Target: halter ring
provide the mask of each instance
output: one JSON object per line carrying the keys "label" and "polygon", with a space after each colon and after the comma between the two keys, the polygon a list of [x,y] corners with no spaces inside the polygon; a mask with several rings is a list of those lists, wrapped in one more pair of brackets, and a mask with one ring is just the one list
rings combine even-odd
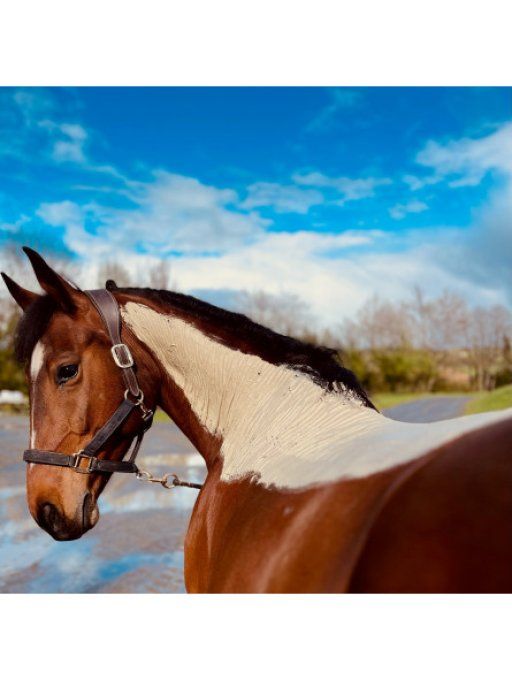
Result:
{"label": "halter ring", "polygon": [[[141,406],[143,403],[144,398],[144,394],[142,390],[140,389],[139,388],[139,392],[136,397],[136,401],[134,402],[136,406]],[[126,400],[130,396],[135,396],[133,395],[132,395],[129,389],[126,389],[124,393],[124,397]]]}

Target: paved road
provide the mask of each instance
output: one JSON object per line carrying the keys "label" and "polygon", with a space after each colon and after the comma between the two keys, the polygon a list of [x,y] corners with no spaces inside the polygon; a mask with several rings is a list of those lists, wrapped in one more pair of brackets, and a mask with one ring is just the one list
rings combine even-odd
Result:
{"label": "paved road", "polygon": [[463,414],[464,408],[470,397],[465,396],[459,397],[444,396],[421,399],[396,406],[382,411],[388,416],[396,420],[408,422],[430,422],[447,419],[454,418]]}
{"label": "paved road", "polygon": [[[127,475],[114,475],[100,499],[100,521],[93,530],[77,541],[57,543],[37,526],[27,511],[24,481],[25,466],[20,459],[27,442],[28,421],[25,417],[0,415],[0,592],[22,593],[125,592],[133,593],[184,592],[183,573],[183,541],[197,492],[186,488],[167,491],[156,485],[144,484]],[[167,423],[157,423],[146,436],[140,463],[154,472],[174,471],[182,478],[201,482],[206,472],[202,459],[175,426]],[[387,410],[387,414],[397,419],[417,422],[454,417],[462,411],[466,397],[443,397],[413,402]]]}

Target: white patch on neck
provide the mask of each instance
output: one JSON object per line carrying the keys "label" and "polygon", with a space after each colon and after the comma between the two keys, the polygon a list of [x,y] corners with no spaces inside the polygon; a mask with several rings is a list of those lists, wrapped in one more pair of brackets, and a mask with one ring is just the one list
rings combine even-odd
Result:
{"label": "white patch on neck", "polygon": [[123,318],[138,338],[152,350],[172,380],[182,389],[198,419],[211,434],[222,437],[221,453],[223,460],[222,479],[228,482],[251,474],[262,484],[288,488],[302,488],[315,484],[332,482],[344,478],[361,478],[410,461],[462,434],[512,415],[512,409],[429,424],[409,424],[393,421],[365,406],[354,396],[343,391],[327,392],[302,372],[290,367],[273,365],[256,356],[226,347],[179,318],[158,313],[144,305],[130,302],[122,309]]}

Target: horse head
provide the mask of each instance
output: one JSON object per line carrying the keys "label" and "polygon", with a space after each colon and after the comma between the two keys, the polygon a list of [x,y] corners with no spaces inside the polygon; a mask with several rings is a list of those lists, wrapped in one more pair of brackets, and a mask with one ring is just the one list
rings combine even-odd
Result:
{"label": "horse head", "polygon": [[[75,467],[62,467],[59,457],[54,465],[29,463],[26,476],[28,505],[31,513],[38,524],[57,540],[70,540],[78,538],[96,524],[99,518],[97,501],[110,476],[108,472],[96,472],[76,454],[83,451],[126,399],[126,388],[121,371],[116,367],[112,353],[112,341],[98,310],[88,296],[56,272],[33,250],[24,248],[45,295],[40,295],[24,289],[6,275],[1,274],[12,296],[24,312],[17,330],[16,349],[19,359],[24,362],[30,389],[30,449],[61,454],[76,461]],[[121,461],[141,428],[141,413],[135,408],[112,433],[97,451],[98,458],[107,461]],[[152,359],[143,356],[143,351],[133,336],[128,339],[135,361],[133,371],[144,390],[144,403],[154,409],[157,396],[157,382],[151,379],[148,364]],[[129,335],[129,330],[123,330],[123,335]]]}

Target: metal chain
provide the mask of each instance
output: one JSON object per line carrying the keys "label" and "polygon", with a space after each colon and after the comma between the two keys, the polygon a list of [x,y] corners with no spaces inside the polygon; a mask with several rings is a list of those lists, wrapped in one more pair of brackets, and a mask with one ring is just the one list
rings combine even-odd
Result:
{"label": "metal chain", "polygon": [[146,481],[152,483],[160,483],[164,488],[169,489],[180,486],[185,487],[200,489],[202,488],[202,484],[183,481],[174,473],[167,473],[160,477],[156,477],[146,470],[139,470],[136,474],[136,479],[140,481]]}

